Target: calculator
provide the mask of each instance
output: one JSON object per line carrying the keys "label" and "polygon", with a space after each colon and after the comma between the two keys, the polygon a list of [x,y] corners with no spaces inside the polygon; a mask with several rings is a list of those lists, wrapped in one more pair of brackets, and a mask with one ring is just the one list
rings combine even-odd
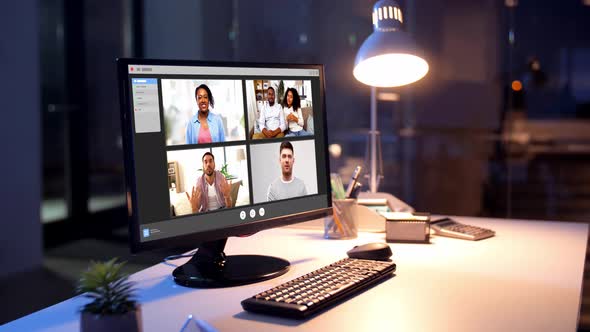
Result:
{"label": "calculator", "polygon": [[488,229],[470,225],[460,223],[452,219],[448,218],[444,218],[436,220],[430,222],[430,226],[436,235],[444,236],[468,240],[479,240],[491,237],[495,235],[495,231]]}

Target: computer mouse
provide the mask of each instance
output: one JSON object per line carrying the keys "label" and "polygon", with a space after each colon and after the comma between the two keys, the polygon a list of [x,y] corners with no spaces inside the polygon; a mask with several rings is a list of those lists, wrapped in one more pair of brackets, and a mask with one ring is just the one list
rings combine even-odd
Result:
{"label": "computer mouse", "polygon": [[347,252],[347,255],[351,258],[365,259],[372,260],[388,260],[392,255],[392,251],[387,243],[375,242],[357,246]]}

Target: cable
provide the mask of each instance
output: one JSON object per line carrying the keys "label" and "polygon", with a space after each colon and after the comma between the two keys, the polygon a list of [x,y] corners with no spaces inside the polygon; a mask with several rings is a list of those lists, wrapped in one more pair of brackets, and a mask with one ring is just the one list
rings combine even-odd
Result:
{"label": "cable", "polygon": [[172,255],[166,257],[162,260],[165,262],[172,260],[180,259],[181,258],[191,257],[198,251],[196,250],[195,250],[191,252],[186,254]]}

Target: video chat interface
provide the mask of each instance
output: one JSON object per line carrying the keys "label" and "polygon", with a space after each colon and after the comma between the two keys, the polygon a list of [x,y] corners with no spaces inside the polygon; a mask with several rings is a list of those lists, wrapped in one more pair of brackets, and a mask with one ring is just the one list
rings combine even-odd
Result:
{"label": "video chat interface", "polygon": [[214,229],[326,207],[327,197],[326,183],[317,180],[326,178],[323,127],[323,113],[320,93],[319,69],[271,68],[189,67],[169,66],[129,65],[129,75],[133,112],[135,169],[137,194],[137,212],[140,223],[142,242],[188,233]]}

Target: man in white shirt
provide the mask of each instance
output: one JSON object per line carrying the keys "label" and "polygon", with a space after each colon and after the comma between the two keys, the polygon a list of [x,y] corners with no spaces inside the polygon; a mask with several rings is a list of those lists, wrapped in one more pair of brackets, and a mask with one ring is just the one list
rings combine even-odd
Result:
{"label": "man in white shirt", "polygon": [[267,98],[268,104],[265,104],[261,111],[258,122],[261,132],[253,134],[252,138],[254,139],[277,138],[284,137],[284,132],[286,129],[285,119],[282,106],[275,102],[275,88],[269,87],[267,91]]}
{"label": "man in white shirt", "polygon": [[281,168],[281,176],[274,180],[269,186],[267,192],[267,201],[272,201],[286,199],[294,197],[299,197],[307,195],[307,191],[305,183],[300,179],[293,175],[293,167],[295,162],[293,145],[288,141],[283,141],[280,146],[279,151],[280,149],[279,161]]}

